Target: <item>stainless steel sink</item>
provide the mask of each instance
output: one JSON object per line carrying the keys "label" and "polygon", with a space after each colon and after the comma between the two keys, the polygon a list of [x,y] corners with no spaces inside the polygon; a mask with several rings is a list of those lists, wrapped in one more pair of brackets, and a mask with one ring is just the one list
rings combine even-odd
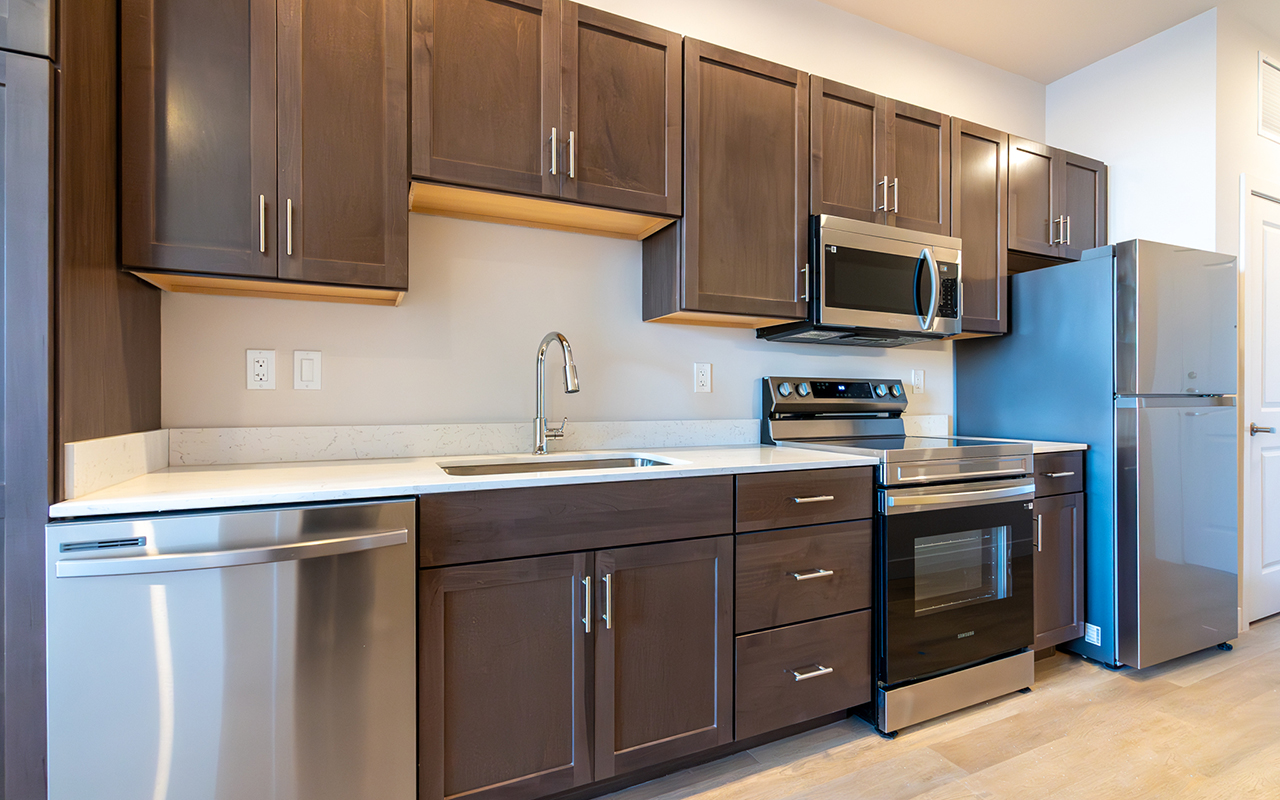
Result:
{"label": "stainless steel sink", "polygon": [[532,456],[512,457],[499,460],[454,462],[438,464],[445,473],[454,476],[474,476],[559,471],[594,470],[659,466],[670,465],[674,462],[640,454],[608,454],[597,456],[579,456],[568,458],[558,458],[543,456]]}

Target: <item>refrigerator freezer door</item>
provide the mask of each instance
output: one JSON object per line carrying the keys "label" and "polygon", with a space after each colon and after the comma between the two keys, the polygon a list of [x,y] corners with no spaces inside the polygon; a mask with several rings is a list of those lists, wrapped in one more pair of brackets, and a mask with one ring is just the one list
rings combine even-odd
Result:
{"label": "refrigerator freezer door", "polygon": [[1236,394],[1237,332],[1237,274],[1235,257],[1146,241],[1136,240],[1116,245],[1116,395],[1225,395]]}
{"label": "refrigerator freezer door", "polygon": [[1121,398],[1117,405],[1117,533],[1119,661],[1140,669],[1234,639],[1237,634],[1237,608],[1236,411],[1234,398]]}

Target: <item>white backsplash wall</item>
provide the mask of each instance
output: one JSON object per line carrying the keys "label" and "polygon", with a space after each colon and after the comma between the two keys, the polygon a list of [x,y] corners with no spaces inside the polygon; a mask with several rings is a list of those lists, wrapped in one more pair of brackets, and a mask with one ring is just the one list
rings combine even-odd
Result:
{"label": "white backsplash wall", "polygon": [[[953,403],[951,344],[918,345],[890,350],[772,343],[757,340],[752,330],[646,323],[641,320],[641,245],[635,242],[493,224],[410,215],[410,290],[399,308],[165,293],[162,305],[163,425],[169,428],[523,421],[533,418],[537,343],[548,330],[561,330],[572,344],[582,392],[564,395],[559,347],[548,352],[548,416],[585,420],[744,419],[759,414],[759,378],[773,374],[898,378],[909,384],[912,368],[926,370],[926,393],[908,395],[912,414],[950,414]],[[276,349],[276,390],[250,391],[245,388],[245,349]],[[324,383],[320,391],[292,390],[292,350],[321,350]],[[712,363],[712,393],[693,393],[694,361]]]}

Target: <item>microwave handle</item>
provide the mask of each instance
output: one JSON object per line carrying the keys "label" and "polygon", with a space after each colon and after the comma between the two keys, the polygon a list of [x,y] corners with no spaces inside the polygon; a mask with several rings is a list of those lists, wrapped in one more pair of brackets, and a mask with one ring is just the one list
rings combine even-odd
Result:
{"label": "microwave handle", "polygon": [[931,329],[936,319],[938,310],[940,277],[937,265],[931,250],[927,247],[922,250],[921,256],[929,266],[931,285],[931,291],[928,314],[920,319],[922,330],[927,331]]}

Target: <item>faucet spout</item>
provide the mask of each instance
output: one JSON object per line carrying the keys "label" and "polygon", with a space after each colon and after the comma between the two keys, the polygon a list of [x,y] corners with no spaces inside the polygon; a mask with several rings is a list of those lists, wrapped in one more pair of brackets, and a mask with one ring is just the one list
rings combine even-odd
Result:
{"label": "faucet spout", "polygon": [[551,344],[558,342],[562,348],[564,360],[565,393],[570,394],[579,392],[579,383],[569,341],[561,333],[554,331],[547,334],[540,343],[537,359],[537,366],[535,436],[534,455],[547,454],[547,441],[551,438],[562,438],[564,434],[564,423],[557,429],[551,429],[547,424],[545,408],[545,365],[546,355]]}

